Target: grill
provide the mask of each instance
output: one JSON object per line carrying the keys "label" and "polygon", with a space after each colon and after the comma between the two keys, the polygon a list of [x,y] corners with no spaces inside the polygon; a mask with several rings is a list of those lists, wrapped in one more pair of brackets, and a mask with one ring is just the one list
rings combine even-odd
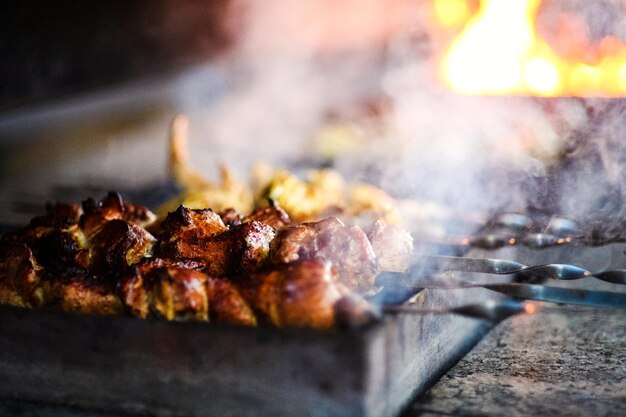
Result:
{"label": "grill", "polygon": [[[149,3],[134,5],[131,14],[152,16],[133,29],[130,21],[114,38],[132,40],[144,46],[142,53],[123,52],[98,68],[76,67],[79,75],[56,77],[47,59],[44,74],[8,71],[17,82],[0,96],[5,108],[0,119],[0,235],[38,215],[47,200],[76,202],[117,190],[128,200],[154,208],[178,192],[165,173],[167,125],[178,110],[189,112],[198,140],[192,158],[203,167],[216,165],[217,156],[244,164],[278,152],[276,160],[299,172],[311,167],[332,167],[377,184],[399,196],[423,198],[427,213],[413,218],[415,251],[413,266],[408,273],[384,273],[376,279],[385,289],[371,297],[383,316],[368,327],[327,331],[305,329],[245,328],[220,324],[177,323],[121,317],[98,317],[0,307],[0,398],[4,402],[65,415],[144,415],[171,416],[238,415],[385,416],[400,413],[410,400],[428,389],[498,323],[512,315],[540,312],[547,301],[616,309],[626,309],[626,215],[624,182],[626,98],[461,97],[424,79],[425,65],[440,37],[421,27],[398,33],[367,33],[367,41],[376,52],[360,54],[365,47],[347,35],[346,44],[325,38],[293,38],[306,50],[296,53],[295,65],[281,53],[293,51],[271,36],[242,46],[251,55],[207,64],[203,61],[237,39],[216,28],[226,20],[229,1],[206,9],[193,2],[165,2],[157,11]],[[508,153],[507,144],[496,137],[527,129],[530,142],[538,137],[537,153],[521,162]],[[86,20],[98,28],[86,42],[96,42],[111,22],[129,22],[124,4],[115,2]],[[543,150],[543,135],[556,134],[561,142],[558,153]],[[94,57],[88,51],[73,57],[69,43],[62,64]],[[368,70],[343,68],[343,53]],[[320,56],[309,62],[309,42],[321,44]],[[274,58],[271,72],[266,62],[258,67],[258,50]],[[283,146],[284,139],[302,134],[315,138]],[[316,91],[302,97],[286,93],[307,86]],[[268,20],[282,16],[282,7],[272,6]],[[30,69],[33,58],[26,53],[17,61]],[[341,143],[340,150],[328,149],[328,138]],[[320,90],[333,104],[320,104]],[[251,29],[266,33],[266,21]],[[85,87],[107,85],[94,94]],[[84,13],[79,6],[64,19]],[[340,86],[350,83],[355,91],[345,91]],[[249,140],[229,140],[241,133]],[[462,134],[477,148],[463,144]],[[249,6],[253,18],[260,7]],[[224,113],[221,99],[231,104]],[[142,64],[158,70],[140,71]],[[203,30],[203,18],[213,23]],[[192,17],[193,25],[179,24]],[[314,113],[310,121],[300,114]]]}

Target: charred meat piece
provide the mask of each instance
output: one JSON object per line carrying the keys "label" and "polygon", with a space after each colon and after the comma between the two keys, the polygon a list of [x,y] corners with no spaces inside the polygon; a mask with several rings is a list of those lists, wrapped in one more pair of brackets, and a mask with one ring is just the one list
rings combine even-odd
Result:
{"label": "charred meat piece", "polygon": [[34,217],[30,223],[30,227],[47,227],[63,229],[67,229],[72,226],[77,225],[83,212],[80,206],[76,204],[57,203],[55,204],[46,204],[46,214],[42,216]]}
{"label": "charred meat piece", "polygon": [[173,266],[159,266],[152,268],[144,266],[135,266],[131,272],[121,278],[119,288],[123,302],[130,310],[132,314],[144,318],[151,316],[163,317],[168,320],[183,319],[208,320],[208,302],[206,292],[206,284],[207,276],[199,271]]}
{"label": "charred meat piece", "polygon": [[256,221],[252,221],[227,229],[218,215],[210,210],[192,210],[182,207],[175,212],[170,214],[162,225],[163,231],[159,248],[159,256],[169,258],[198,258],[206,262],[205,272],[210,275],[220,277],[238,273],[255,271],[264,266],[268,256],[270,242],[275,234],[274,229],[267,225]]}
{"label": "charred meat piece", "polygon": [[252,309],[248,303],[243,297],[235,284],[227,279],[221,278],[208,277],[206,282],[207,294],[209,305],[210,321],[220,322],[244,325],[253,326],[257,325],[257,319]]}
{"label": "charred meat piece", "polygon": [[49,276],[42,280],[42,287],[48,307],[56,308],[67,312],[96,315],[119,315],[123,313],[122,303],[117,295],[113,282],[101,276],[97,276],[84,269],[70,268],[62,271],[47,272]]}
{"label": "charred meat piece", "polygon": [[281,266],[270,272],[254,274],[247,277],[240,278],[239,284],[243,294],[264,322],[279,327],[292,326],[296,327],[331,328],[337,324],[336,305],[348,292],[347,288],[337,281],[336,271],[329,262],[318,260],[302,260]]}
{"label": "charred meat piece", "polygon": [[243,216],[240,212],[232,208],[222,211],[219,214],[225,224],[230,228],[237,226],[247,222],[256,221],[263,223],[277,230],[280,230],[288,226],[292,222],[286,212],[276,204],[270,200],[270,206],[259,207],[253,210],[252,213],[247,216]]}
{"label": "charred meat piece", "polygon": [[8,251],[0,265],[0,303],[24,307],[48,307],[60,309],[64,311],[88,314],[109,315],[120,314],[122,311],[120,302],[110,281],[94,275],[83,269],[70,266],[44,268],[36,263],[34,256],[26,245],[16,246]]}
{"label": "charred meat piece", "polygon": [[219,215],[225,225],[229,228],[240,225],[245,217],[240,212],[233,208],[229,208],[219,213]]}
{"label": "charred meat piece", "polygon": [[411,258],[413,254],[413,239],[409,232],[402,228],[394,225],[387,224],[379,220],[374,223],[368,232],[367,235],[378,261],[378,266],[381,271],[385,271],[404,272],[408,270],[411,262]]}
{"label": "charred meat piece", "polygon": [[251,221],[234,227],[226,232],[204,241],[196,256],[207,262],[206,272],[210,275],[219,277],[256,271],[266,265],[269,255],[270,243],[275,235],[274,229],[267,225],[256,221]]}
{"label": "charred meat piece", "polygon": [[81,217],[80,222],[81,228],[84,232],[85,240],[84,245],[89,249],[89,268],[98,273],[109,273],[119,271],[147,256],[151,256],[156,240],[143,226],[150,224],[155,217],[149,210],[143,207],[125,203],[119,194],[111,192],[102,200],[97,202],[91,198],[83,202],[84,213]]}
{"label": "charred meat piece", "polygon": [[270,200],[270,206],[256,208],[251,214],[243,219],[243,222],[258,221],[266,224],[277,230],[281,230],[290,225],[291,221],[287,213],[274,202]]}
{"label": "charred meat piece", "polygon": [[138,262],[143,258],[147,256],[151,256],[156,240],[152,235],[142,228],[124,220],[116,219],[107,222],[91,237],[89,251],[91,260],[90,265],[93,270],[100,273],[104,273],[120,271],[128,266]]}
{"label": "charred meat piece", "polygon": [[140,317],[157,316],[170,320],[183,319],[207,320],[247,325],[256,325],[256,317],[233,283],[224,279],[210,277],[196,270],[203,265],[195,261],[172,261],[164,259],[149,259],[135,266],[131,272],[123,277],[120,282],[120,291],[122,299],[133,314]]}
{"label": "charred meat piece", "polygon": [[16,243],[0,254],[0,303],[5,304],[22,307],[38,307],[42,305],[44,301],[44,297],[39,285],[42,267],[36,261],[30,248],[26,245],[22,243]]}
{"label": "charred meat piece", "polygon": [[200,251],[204,241],[228,230],[221,218],[218,214],[209,209],[190,209],[180,205],[177,210],[168,214],[167,217],[161,225],[161,229],[159,250],[162,256],[172,258],[182,257],[185,258],[197,258],[196,252]]}
{"label": "charred meat piece", "polygon": [[123,220],[139,227],[148,227],[154,223],[156,217],[150,210],[145,207],[124,202],[122,198],[118,193],[110,192],[103,200],[97,201],[91,198],[82,203],[84,213],[80,220],[81,226],[88,238],[95,234],[99,228],[109,221],[114,220]]}
{"label": "charred meat piece", "polygon": [[0,253],[6,253],[16,246],[25,245],[31,250],[38,263],[45,267],[65,265],[78,267],[85,266],[88,261],[88,254],[84,249],[85,241],[84,236],[78,225],[82,211],[78,205],[58,203],[54,205],[46,204],[46,215],[35,217],[28,226],[5,235],[0,240]]}
{"label": "charred meat piece", "polygon": [[302,259],[317,259],[330,261],[337,267],[339,280],[352,289],[371,286],[378,272],[375,254],[371,245],[364,232],[357,226],[347,226],[338,219],[331,217],[322,221],[306,223],[287,228],[279,232],[271,247],[271,258],[274,263],[287,263]]}

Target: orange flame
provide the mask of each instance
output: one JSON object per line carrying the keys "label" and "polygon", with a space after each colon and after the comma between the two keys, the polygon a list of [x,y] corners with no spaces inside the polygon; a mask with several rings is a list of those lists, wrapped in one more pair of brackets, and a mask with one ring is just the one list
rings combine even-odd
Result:
{"label": "orange flame", "polygon": [[[535,30],[536,15],[541,0],[483,0],[477,13],[467,23],[460,34],[453,40],[442,62],[442,74],[445,81],[453,90],[466,94],[483,95],[515,94],[520,95],[589,97],[594,96],[617,97],[626,96],[626,46],[615,37],[607,36],[596,46],[590,44],[586,39],[577,39],[575,46],[579,49],[575,53],[559,54],[544,40],[539,37]],[[434,11],[441,25],[450,27],[469,14],[466,0],[434,0]],[[569,31],[566,36],[574,37],[575,31]]]}

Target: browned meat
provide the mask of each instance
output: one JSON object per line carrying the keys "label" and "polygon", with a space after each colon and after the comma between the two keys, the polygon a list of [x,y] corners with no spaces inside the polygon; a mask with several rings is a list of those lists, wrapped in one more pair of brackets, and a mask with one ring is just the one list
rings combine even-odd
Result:
{"label": "browned meat", "polygon": [[107,222],[113,220],[123,220],[133,225],[140,227],[148,227],[154,223],[156,217],[150,210],[145,207],[125,202],[119,194],[111,191],[103,200],[97,201],[91,198],[82,203],[83,207],[84,213],[80,220],[82,228],[88,238],[94,234]]}
{"label": "browned meat", "polygon": [[330,263],[319,260],[303,260],[281,266],[277,269],[270,272],[257,274],[244,278],[240,285],[243,294],[264,321],[278,327],[289,326],[301,327],[330,328],[336,324],[335,315],[335,304],[347,292],[346,288],[337,281],[336,272]]}
{"label": "browned meat", "polygon": [[192,210],[180,207],[175,213],[170,213],[162,226],[163,232],[159,248],[159,256],[169,258],[194,258],[201,259],[206,262],[205,272],[210,275],[219,277],[235,274],[241,272],[253,272],[265,265],[269,251],[269,245],[275,234],[272,227],[256,221],[252,221],[227,229],[218,215],[210,210]]}
{"label": "browned meat", "polygon": [[266,224],[277,230],[283,229],[291,224],[291,221],[287,213],[270,199],[270,206],[256,208],[250,215],[244,218],[243,222],[258,221]]}
{"label": "browned meat", "polygon": [[110,315],[121,313],[121,304],[110,282],[92,275],[83,269],[72,267],[56,267],[44,269],[41,265],[37,264],[31,251],[25,244],[13,248],[7,252],[5,260],[0,263],[0,303],[24,307],[48,307],[59,308],[65,311],[89,314]]}
{"label": "browned meat", "polygon": [[71,268],[61,271],[56,271],[47,279],[42,282],[42,288],[45,295],[47,306],[60,309],[67,312],[97,315],[120,315],[123,311],[122,304],[111,281],[98,276],[93,275],[86,270]]}
{"label": "browned meat", "polygon": [[156,243],[156,239],[144,229],[124,220],[116,219],[104,223],[91,238],[89,243],[90,263],[91,269],[100,273],[106,273],[114,271],[120,271],[126,267],[135,263],[147,256],[151,256],[153,247]]}
{"label": "browned meat", "polygon": [[233,208],[229,208],[219,213],[219,215],[226,226],[230,228],[231,227],[240,225],[242,223],[244,216],[240,212]]}
{"label": "browned meat", "polygon": [[224,279],[210,277],[198,271],[203,265],[195,261],[175,261],[157,258],[144,261],[133,268],[131,272],[123,277],[120,282],[120,291],[123,302],[134,315],[144,318],[151,315],[163,317],[169,320],[182,319],[208,320],[247,325],[256,325],[256,317],[233,283]]}
{"label": "browned meat", "polygon": [[169,320],[192,318],[198,320],[208,320],[208,303],[206,291],[206,284],[207,276],[199,271],[178,267],[174,265],[168,266],[157,266],[153,268],[144,265],[135,268],[130,274],[123,276],[120,282],[120,291],[123,302],[130,310],[132,314],[144,318],[150,315],[163,317]]}
{"label": "browned meat", "polygon": [[220,322],[244,325],[255,326],[257,322],[256,316],[248,303],[242,296],[238,288],[231,281],[221,278],[217,278],[209,277],[206,282],[207,293],[209,304],[210,320]]}
{"label": "browned meat", "polygon": [[[3,237],[0,247],[0,286],[4,295],[0,296],[6,303],[30,307],[47,306],[73,311],[95,314],[115,314],[119,312],[121,304],[115,293],[100,277],[109,276],[150,254],[155,240],[146,230],[130,221],[119,196],[112,193],[99,204],[92,200],[85,204],[86,214],[76,205],[64,204],[46,205],[46,215],[34,218],[27,227]],[[132,208],[132,218],[148,217],[147,211],[138,206],[126,205]],[[82,232],[80,225],[87,226],[88,234]]]}
{"label": "browned meat", "polygon": [[28,226],[3,236],[0,240],[0,257],[16,246],[25,245],[31,250],[33,255],[42,266],[47,267],[64,265],[73,266],[84,266],[88,261],[88,256],[82,246],[84,241],[82,233],[77,225],[82,211],[78,205],[68,204],[58,204],[54,205],[46,205],[46,215],[35,217]]}
{"label": "browned meat", "polygon": [[274,263],[287,263],[301,259],[318,259],[330,261],[337,267],[339,280],[352,289],[371,286],[378,272],[375,254],[371,245],[364,232],[357,226],[347,226],[333,216],[329,218],[318,222],[305,223],[288,228],[279,232],[271,247],[271,258]]}
{"label": "browned meat", "polygon": [[26,245],[22,243],[17,243],[10,247],[0,255],[0,303],[23,307],[37,307],[42,305],[44,301],[44,297],[42,292],[39,288],[41,266],[36,261],[30,248]]}
{"label": "browned meat", "polygon": [[[110,193],[102,201],[86,200],[82,206],[58,204],[46,206],[46,215],[33,219],[29,226],[0,238],[0,303],[26,307],[49,307],[77,313],[108,315],[119,314],[126,310],[139,317],[153,316],[173,320],[219,321],[254,326],[259,321],[274,325],[325,328],[341,325],[358,325],[369,320],[371,311],[367,303],[348,289],[361,289],[372,282],[377,269],[374,251],[364,232],[356,226],[347,226],[335,218],[293,226],[285,212],[276,205],[258,209],[245,218],[235,211],[226,211],[219,215],[210,210],[192,210],[181,206],[162,223],[158,241],[145,229],[153,215],[147,209],[124,202],[118,194]],[[384,232],[372,228],[373,239]],[[277,239],[275,227],[281,231]]]}
{"label": "browned meat", "polygon": [[337,326],[345,328],[359,328],[371,323],[380,317],[380,310],[375,309],[370,303],[360,296],[352,292],[347,292],[334,304],[334,313]]}
{"label": "browned meat", "polygon": [[160,239],[159,251],[162,256],[173,258],[181,257],[188,258],[198,258],[197,253],[202,250],[203,244],[205,240],[220,234],[228,230],[218,214],[209,209],[190,209],[180,205],[177,210],[168,214],[167,218],[161,225],[162,232],[159,237]]}
{"label": "browned meat", "polygon": [[45,208],[46,210],[46,214],[42,216],[34,217],[30,223],[30,227],[50,227],[54,228],[67,229],[74,225],[77,225],[83,212],[80,206],[76,204],[57,203],[55,204],[46,204]]}
{"label": "browned meat", "polygon": [[380,221],[376,221],[368,231],[367,235],[378,261],[378,268],[382,271],[406,272],[409,268],[413,252],[413,239],[409,232],[395,225],[390,225]]}

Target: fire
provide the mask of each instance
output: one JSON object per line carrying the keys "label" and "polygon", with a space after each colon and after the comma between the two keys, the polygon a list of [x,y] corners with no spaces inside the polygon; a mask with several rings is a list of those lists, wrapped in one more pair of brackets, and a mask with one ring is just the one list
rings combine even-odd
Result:
{"label": "fire", "polygon": [[535,29],[536,14],[541,0],[482,0],[479,9],[471,18],[467,0],[434,0],[434,12],[440,24],[445,27],[453,26],[466,17],[466,23],[461,32],[451,43],[442,61],[442,75],[445,81],[452,89],[461,93],[475,95],[492,95],[509,94],[547,96],[569,96],[588,97],[593,96],[620,97],[626,95],[626,46],[615,37],[607,36],[594,46],[582,33],[575,17],[570,16],[569,24],[563,32],[562,37],[570,47],[575,47],[574,51],[557,51],[538,35]]}

